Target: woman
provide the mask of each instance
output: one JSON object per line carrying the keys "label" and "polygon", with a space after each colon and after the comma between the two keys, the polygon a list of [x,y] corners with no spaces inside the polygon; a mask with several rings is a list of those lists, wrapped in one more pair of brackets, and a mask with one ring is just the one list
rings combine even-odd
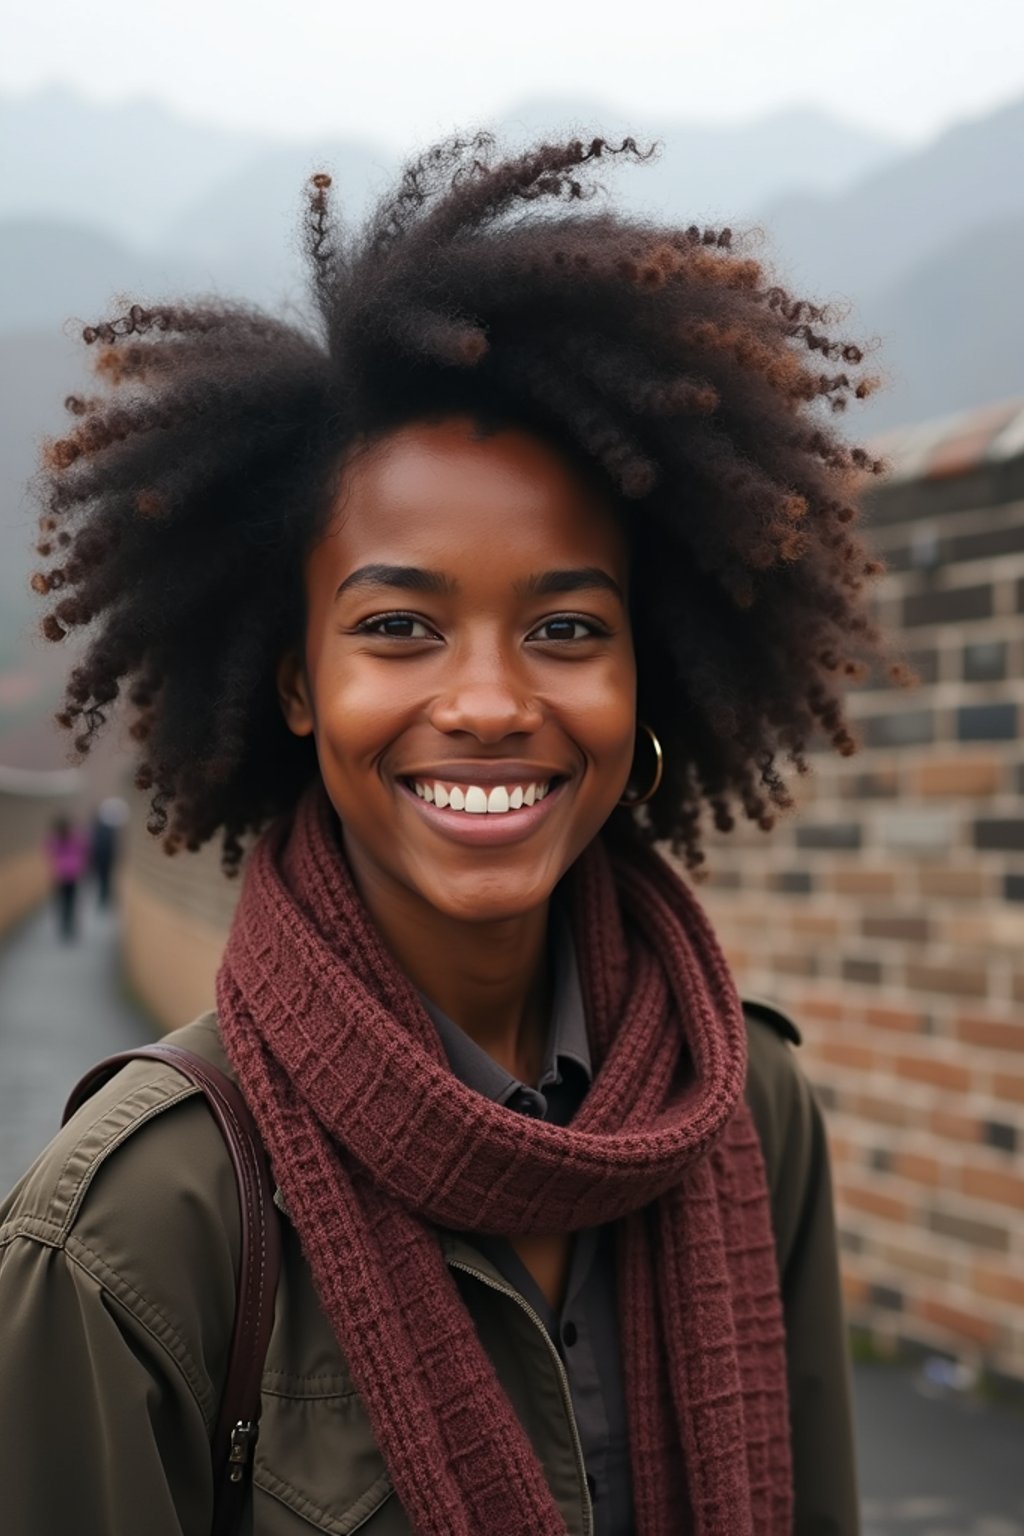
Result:
{"label": "woman", "polygon": [[88,845],[82,833],[74,827],[66,817],[55,818],[46,841],[45,850],[50,872],[58,933],[64,942],[73,942],[77,932],[76,917],[77,897],[79,884],[88,862]]}
{"label": "woman", "polygon": [[[650,844],[664,839],[698,872],[703,808],[727,831],[736,808],[767,830],[817,729],[850,752],[840,688],[879,648],[861,592],[874,568],[851,530],[850,483],[873,462],[834,435],[822,408],[866,393],[856,349],[826,337],[824,311],[792,300],[721,232],[659,228],[580,207],[597,162],[637,148],[572,142],[502,161],[484,138],[442,146],[414,164],[359,237],[342,238],[329,218],[327,177],[313,178],[307,234],[319,320],[309,330],[232,306],[140,308],[86,332],[112,396],[68,402],[79,423],[49,450],[52,496],[43,520],[48,636],[96,626],[61,717],[85,751],[116,697],[128,697],[155,831],[173,852],[221,836],[228,870],[259,831],[218,983],[218,1011],[172,1037],[234,1070],[271,1158],[286,1243],[253,1472],[252,1530],[482,1535],[853,1532],[857,1520],[827,1161],[820,1117],[772,1010],[745,1009],[695,897]],[[209,1445],[232,1320],[238,1236],[233,1174],[206,1108],[170,1068],[133,1063],[78,1113],[7,1205],[0,1381],[17,1414],[0,1452],[15,1530],[207,1532],[212,1498]]]}

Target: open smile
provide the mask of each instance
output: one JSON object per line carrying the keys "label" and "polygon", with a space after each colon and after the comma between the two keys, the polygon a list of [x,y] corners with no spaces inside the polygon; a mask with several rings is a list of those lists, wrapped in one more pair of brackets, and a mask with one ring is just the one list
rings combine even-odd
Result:
{"label": "open smile", "polygon": [[416,778],[408,781],[419,798],[442,809],[469,814],[502,814],[530,807],[544,799],[555,780],[548,778],[537,780],[518,781],[490,786],[447,780],[427,780]]}
{"label": "open smile", "polygon": [[414,804],[429,826],[461,843],[493,845],[524,839],[547,819],[567,781],[564,777],[510,779],[507,783],[485,785],[447,779],[416,777],[399,779],[403,794]]}

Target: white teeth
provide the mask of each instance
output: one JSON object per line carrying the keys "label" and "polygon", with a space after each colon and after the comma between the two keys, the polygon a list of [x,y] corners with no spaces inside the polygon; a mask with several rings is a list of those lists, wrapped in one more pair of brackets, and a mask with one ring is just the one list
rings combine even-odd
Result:
{"label": "white teeth", "polygon": [[497,785],[488,790],[478,785],[454,786],[449,790],[441,782],[430,783],[414,780],[411,785],[419,798],[440,808],[477,815],[484,814],[501,814],[532,806],[545,798],[550,788],[550,783],[532,783],[526,786],[516,785],[510,789],[504,785]]}

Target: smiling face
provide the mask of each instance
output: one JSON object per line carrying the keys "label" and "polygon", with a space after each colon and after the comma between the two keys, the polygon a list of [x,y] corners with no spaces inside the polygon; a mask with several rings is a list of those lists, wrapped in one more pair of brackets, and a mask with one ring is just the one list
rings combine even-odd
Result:
{"label": "smiling face", "polygon": [[608,503],[569,462],[539,438],[517,428],[484,435],[464,417],[404,426],[354,457],[344,474],[333,519],[306,559],[306,656],[284,658],[279,673],[280,695],[290,729],[315,736],[321,775],[341,822],[350,866],[371,910],[424,905],[451,918],[477,922],[516,917],[537,909],[610,815],[628,780],[635,736],[635,665],[626,605],[628,566],[625,541]]}

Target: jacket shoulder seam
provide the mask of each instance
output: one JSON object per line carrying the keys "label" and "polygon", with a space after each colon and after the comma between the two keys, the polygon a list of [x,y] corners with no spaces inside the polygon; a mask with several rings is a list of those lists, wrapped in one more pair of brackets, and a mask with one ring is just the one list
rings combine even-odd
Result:
{"label": "jacket shoulder seam", "polygon": [[72,1142],[55,1176],[47,1184],[44,1203],[22,1213],[16,1220],[32,1220],[49,1226],[56,1246],[71,1232],[87,1191],[99,1169],[108,1158],[136,1132],[151,1120],[201,1091],[176,1073],[176,1081],[163,1087],[152,1079],[135,1087],[112,1104],[95,1120],[87,1124]]}
{"label": "jacket shoulder seam", "polygon": [[0,1247],[6,1246],[19,1239],[35,1242],[48,1247],[59,1249],[64,1246],[65,1234],[62,1225],[46,1217],[22,1214],[4,1223],[0,1228]]}

